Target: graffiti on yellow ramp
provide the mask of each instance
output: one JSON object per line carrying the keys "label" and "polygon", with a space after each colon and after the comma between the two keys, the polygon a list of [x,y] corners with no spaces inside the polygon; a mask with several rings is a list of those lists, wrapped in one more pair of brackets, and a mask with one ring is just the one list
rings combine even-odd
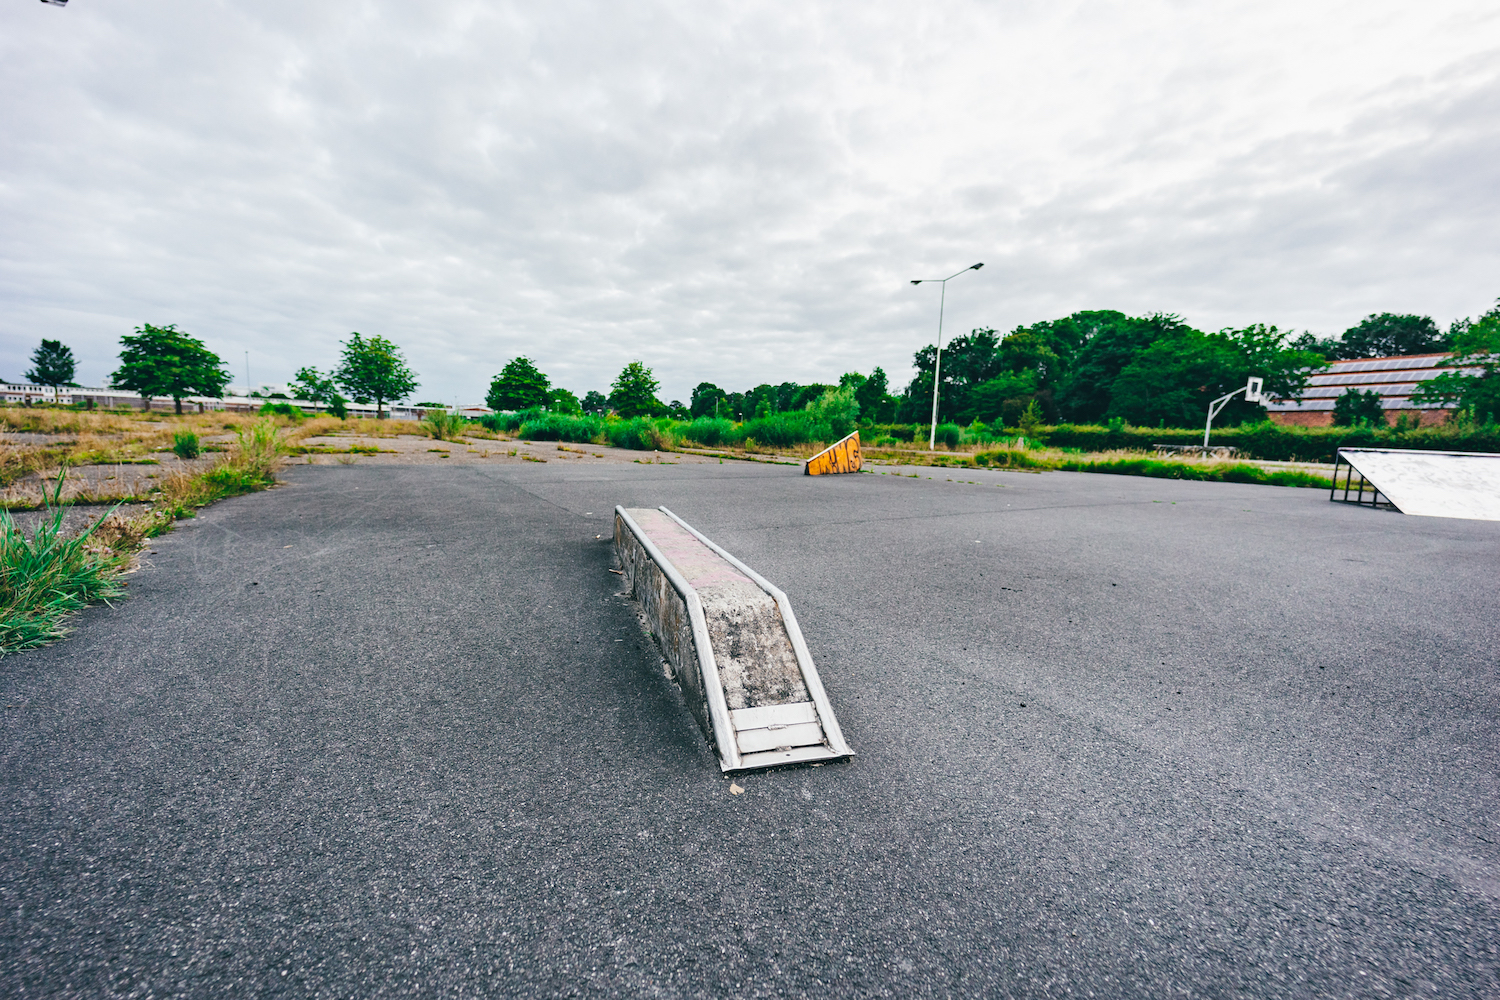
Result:
{"label": "graffiti on yellow ramp", "polygon": [[806,475],[816,475],[859,472],[862,468],[862,459],[858,430],[808,460],[805,469]]}

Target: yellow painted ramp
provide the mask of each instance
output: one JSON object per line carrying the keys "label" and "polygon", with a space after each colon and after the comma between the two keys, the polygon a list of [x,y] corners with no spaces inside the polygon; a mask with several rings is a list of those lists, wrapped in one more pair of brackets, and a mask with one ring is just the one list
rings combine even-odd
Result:
{"label": "yellow painted ramp", "polygon": [[805,467],[805,474],[812,475],[855,473],[862,470],[862,456],[860,446],[859,433],[856,431],[808,460]]}

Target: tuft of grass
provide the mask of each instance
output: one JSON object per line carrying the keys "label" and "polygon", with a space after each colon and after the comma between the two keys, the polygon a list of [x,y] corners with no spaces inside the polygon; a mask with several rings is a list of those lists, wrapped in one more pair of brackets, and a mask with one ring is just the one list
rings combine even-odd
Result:
{"label": "tuft of grass", "polygon": [[444,409],[429,409],[419,423],[420,429],[437,440],[461,441],[463,428],[469,423],[464,417],[450,413]]}
{"label": "tuft of grass", "polygon": [[64,476],[60,475],[50,499],[49,512],[28,534],[17,527],[8,511],[0,510],[0,655],[47,644],[65,635],[64,618],[94,601],[116,598],[124,592],[116,578],[130,557],[96,543],[95,533],[113,512],[113,508],[77,536],[64,536],[63,524],[69,506],[60,502]]}
{"label": "tuft of grass", "polygon": [[175,432],[173,442],[173,451],[180,458],[186,460],[196,459],[200,453],[200,442],[197,434],[189,429]]}

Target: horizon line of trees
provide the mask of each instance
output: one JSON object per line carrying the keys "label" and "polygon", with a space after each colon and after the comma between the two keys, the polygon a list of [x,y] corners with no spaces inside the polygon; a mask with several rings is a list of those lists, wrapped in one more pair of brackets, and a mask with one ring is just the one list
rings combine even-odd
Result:
{"label": "horizon line of trees", "polygon": [[[493,382],[487,404],[500,411],[541,407],[559,412],[727,418],[738,422],[808,409],[831,392],[850,389],[861,419],[873,423],[924,423],[930,420],[934,370],[940,369],[939,422],[1017,426],[1023,421],[1100,423],[1118,419],[1139,426],[1200,426],[1208,403],[1260,375],[1271,397],[1298,399],[1312,374],[1334,360],[1456,351],[1468,364],[1483,367],[1487,354],[1499,354],[1497,307],[1475,320],[1459,319],[1443,333],[1429,317],[1389,313],[1372,314],[1337,338],[1319,339],[1306,331],[1298,337],[1265,323],[1213,332],[1198,331],[1176,315],[1161,313],[1136,318],[1114,310],[1081,311],[1060,319],[1021,326],[1003,336],[992,328],[977,328],[943,346],[940,366],[932,343],[914,353],[915,376],[901,393],[892,393],[885,370],[844,373],[837,384],[764,383],[739,393],[705,381],[695,386],[688,404],[659,402],[650,369],[632,361],[607,394],[591,391],[581,400],[567,390],[553,386],[530,358],[515,358]],[[1490,406],[1486,392],[1499,397],[1500,374],[1486,368],[1478,375],[1449,374],[1434,380],[1423,400],[1454,402],[1476,414],[1500,413],[1500,402]],[[1343,400],[1334,413],[1338,422],[1381,420],[1377,398]],[[1217,418],[1222,427],[1266,418],[1265,407],[1236,398]]]}
{"label": "horizon line of trees", "polygon": [[[155,398],[171,397],[177,414],[182,414],[182,400],[194,395],[221,399],[232,378],[225,363],[200,340],[170,324],[160,327],[147,322],[121,338],[120,366],[109,376],[109,387],[138,393],[146,410]],[[299,369],[291,384],[308,401],[329,406],[330,411],[342,417],[349,398],[361,404],[376,403],[378,419],[384,415],[384,404],[406,398],[420,385],[395,344],[379,335],[366,338],[356,331],[341,346],[341,363],[325,375],[312,366]],[[25,373],[29,383],[54,387],[76,387],[76,361],[70,348],[55,340],[43,339],[32,355],[33,367]]]}
{"label": "horizon line of trees", "polygon": [[[918,423],[930,419],[934,369],[940,369],[939,422],[1016,426],[1027,413],[1029,421],[1087,423],[1121,420],[1139,426],[1197,426],[1209,402],[1260,375],[1270,396],[1298,399],[1311,374],[1333,360],[1452,351],[1464,370],[1443,375],[1420,388],[1416,401],[1454,405],[1484,420],[1500,414],[1500,315],[1500,304],[1475,319],[1458,319],[1442,332],[1429,316],[1373,313],[1335,339],[1297,336],[1265,324],[1205,333],[1167,312],[1135,318],[1114,310],[1090,310],[1013,329],[1006,336],[991,328],[977,328],[945,344],[938,366],[936,345],[928,344],[914,353],[915,375],[902,392],[893,393],[885,370],[844,373],[837,383],[763,383],[739,393],[705,381],[694,387],[688,403],[660,401],[654,372],[637,359],[625,366],[606,392],[589,391],[581,398],[550,380],[528,356],[513,357],[492,380],[485,403],[497,412],[542,408],[553,412],[726,419],[739,422],[813,408],[836,392],[868,423]],[[122,338],[121,365],[110,377],[112,387],[139,392],[146,407],[154,397],[172,397],[179,414],[183,397],[198,395],[221,398],[230,378],[223,361],[198,340],[175,327],[144,324]],[[374,403],[381,418],[386,403],[408,398],[420,384],[396,345],[385,338],[354,333],[341,346],[340,364],[325,374],[314,367],[299,368],[290,385],[300,396],[342,417],[347,402]],[[27,380],[52,387],[75,386],[76,360],[62,342],[44,339],[34,353]],[[1378,402],[1367,394],[1339,402],[1335,420],[1370,420]],[[1264,407],[1235,399],[1218,418],[1224,426],[1265,418]]]}

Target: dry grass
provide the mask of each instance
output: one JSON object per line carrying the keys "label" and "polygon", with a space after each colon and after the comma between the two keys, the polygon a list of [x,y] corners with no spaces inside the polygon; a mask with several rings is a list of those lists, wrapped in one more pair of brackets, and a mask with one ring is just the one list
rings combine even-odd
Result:
{"label": "dry grass", "polygon": [[109,510],[80,534],[72,535],[63,530],[69,505],[64,496],[66,469],[59,472],[50,491],[41,496],[48,512],[30,532],[24,532],[15,526],[8,511],[0,511],[0,654],[52,642],[66,634],[65,617],[95,600],[107,600],[122,593],[115,578],[131,564],[137,551],[150,538],[167,530],[176,518],[192,516],[197,509],[219,499],[270,487],[286,453],[285,430],[269,420],[237,425],[234,446],[207,469],[195,472],[177,471],[164,478],[149,496],[150,508],[133,518]]}

